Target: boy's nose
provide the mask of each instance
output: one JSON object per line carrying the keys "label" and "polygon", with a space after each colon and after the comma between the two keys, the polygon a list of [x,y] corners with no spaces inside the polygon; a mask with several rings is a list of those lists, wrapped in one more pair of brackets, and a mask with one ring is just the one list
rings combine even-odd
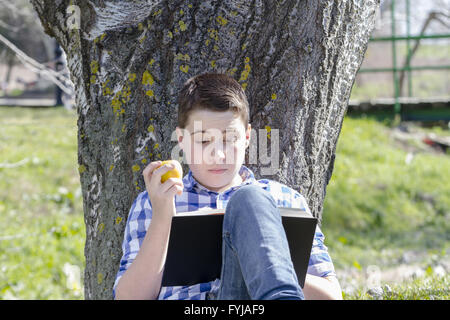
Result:
{"label": "boy's nose", "polygon": [[211,156],[212,156],[215,163],[220,163],[224,161],[225,159],[225,154],[223,145],[219,145],[215,144],[217,145],[213,148]]}

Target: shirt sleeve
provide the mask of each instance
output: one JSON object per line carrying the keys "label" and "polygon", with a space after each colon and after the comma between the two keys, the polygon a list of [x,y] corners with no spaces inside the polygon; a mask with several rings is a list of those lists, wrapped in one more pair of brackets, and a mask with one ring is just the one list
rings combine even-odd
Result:
{"label": "shirt sleeve", "polygon": [[[321,230],[319,226],[317,225],[313,241],[313,243],[308,266],[307,273],[313,275],[321,277],[325,277],[335,275],[335,271],[333,263],[331,258],[328,252],[328,248],[324,244],[325,237]],[[302,208],[312,216],[309,207],[305,199],[301,194],[294,190],[292,200],[292,207],[297,208]]]}
{"label": "shirt sleeve", "polygon": [[122,250],[123,254],[120,263],[113,288],[113,298],[115,298],[115,293],[116,287],[120,279],[136,257],[151,221],[152,215],[152,211],[151,206],[147,192],[140,193],[134,201],[129,212],[124,234],[124,238],[122,244]]}

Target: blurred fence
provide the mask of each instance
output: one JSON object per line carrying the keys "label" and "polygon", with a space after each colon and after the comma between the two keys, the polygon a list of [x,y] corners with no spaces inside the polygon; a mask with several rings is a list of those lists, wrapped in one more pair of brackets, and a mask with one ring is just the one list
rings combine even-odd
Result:
{"label": "blurred fence", "polygon": [[[397,35],[396,28],[396,3],[401,1],[391,0],[390,5],[390,14],[391,36],[384,36],[372,37],[369,43],[380,42],[391,43],[391,51],[392,67],[362,67],[357,73],[374,73],[387,72],[392,73],[393,94],[392,101],[394,116],[400,120],[416,120],[425,121],[429,120],[433,121],[440,120],[450,121],[450,110],[449,105],[448,92],[446,97],[438,99],[418,99],[414,97],[412,82],[412,71],[434,70],[439,71],[450,69],[450,64],[425,65],[415,66],[411,65],[411,59],[416,52],[422,39],[450,39],[450,33],[430,34],[425,34],[428,26],[433,19],[440,19],[440,15],[448,19],[448,15],[434,11],[430,12],[423,25],[418,35],[411,35],[411,5],[410,0],[402,0],[405,8],[406,26],[406,35]],[[398,64],[397,42],[406,42],[406,56],[402,67]],[[362,109],[367,111],[369,109],[375,110],[382,106],[385,108],[390,104],[385,99],[379,103],[371,103],[365,102]],[[407,95],[401,93],[406,83],[407,89]],[[427,112],[422,109],[428,109],[432,112]]]}

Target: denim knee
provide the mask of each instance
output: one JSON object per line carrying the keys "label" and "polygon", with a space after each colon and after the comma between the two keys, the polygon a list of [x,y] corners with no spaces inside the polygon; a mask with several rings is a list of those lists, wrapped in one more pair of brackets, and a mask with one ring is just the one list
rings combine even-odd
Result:
{"label": "denim knee", "polygon": [[263,201],[266,199],[271,202],[276,206],[275,200],[273,198],[270,193],[265,190],[257,185],[245,185],[236,190],[234,194],[230,198],[229,202],[239,202],[243,201],[252,203],[255,201]]}
{"label": "denim knee", "polygon": [[[255,214],[261,218],[264,216],[263,212],[267,213],[271,216],[277,212],[277,204],[276,202],[270,193],[259,186],[255,185],[245,185],[238,189],[231,197],[227,204],[225,218],[225,223],[227,227],[234,224],[237,220],[241,221],[243,218],[246,222],[251,223],[252,217],[256,218]],[[245,213],[243,216],[239,213]]]}

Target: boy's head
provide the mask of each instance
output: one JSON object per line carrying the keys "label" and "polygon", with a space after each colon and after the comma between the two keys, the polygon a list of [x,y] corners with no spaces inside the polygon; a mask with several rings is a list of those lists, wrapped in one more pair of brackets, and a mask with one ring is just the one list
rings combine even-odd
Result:
{"label": "boy's head", "polygon": [[[224,74],[211,74],[207,73],[193,77],[186,81],[178,99],[178,125],[176,129],[179,144],[184,153],[188,164],[195,178],[208,189],[219,192],[229,187],[240,184],[241,180],[238,172],[245,159],[245,151],[249,144],[251,127],[249,123],[249,108],[246,96],[240,84],[232,78]],[[223,171],[214,171],[214,169],[223,169]]]}
{"label": "boy's head", "polygon": [[200,75],[195,76],[186,81],[178,97],[178,128],[186,128],[190,113],[195,110],[226,111],[232,111],[241,118],[245,127],[247,126],[249,119],[249,105],[245,94],[240,84],[232,78],[224,74],[205,73]]}

